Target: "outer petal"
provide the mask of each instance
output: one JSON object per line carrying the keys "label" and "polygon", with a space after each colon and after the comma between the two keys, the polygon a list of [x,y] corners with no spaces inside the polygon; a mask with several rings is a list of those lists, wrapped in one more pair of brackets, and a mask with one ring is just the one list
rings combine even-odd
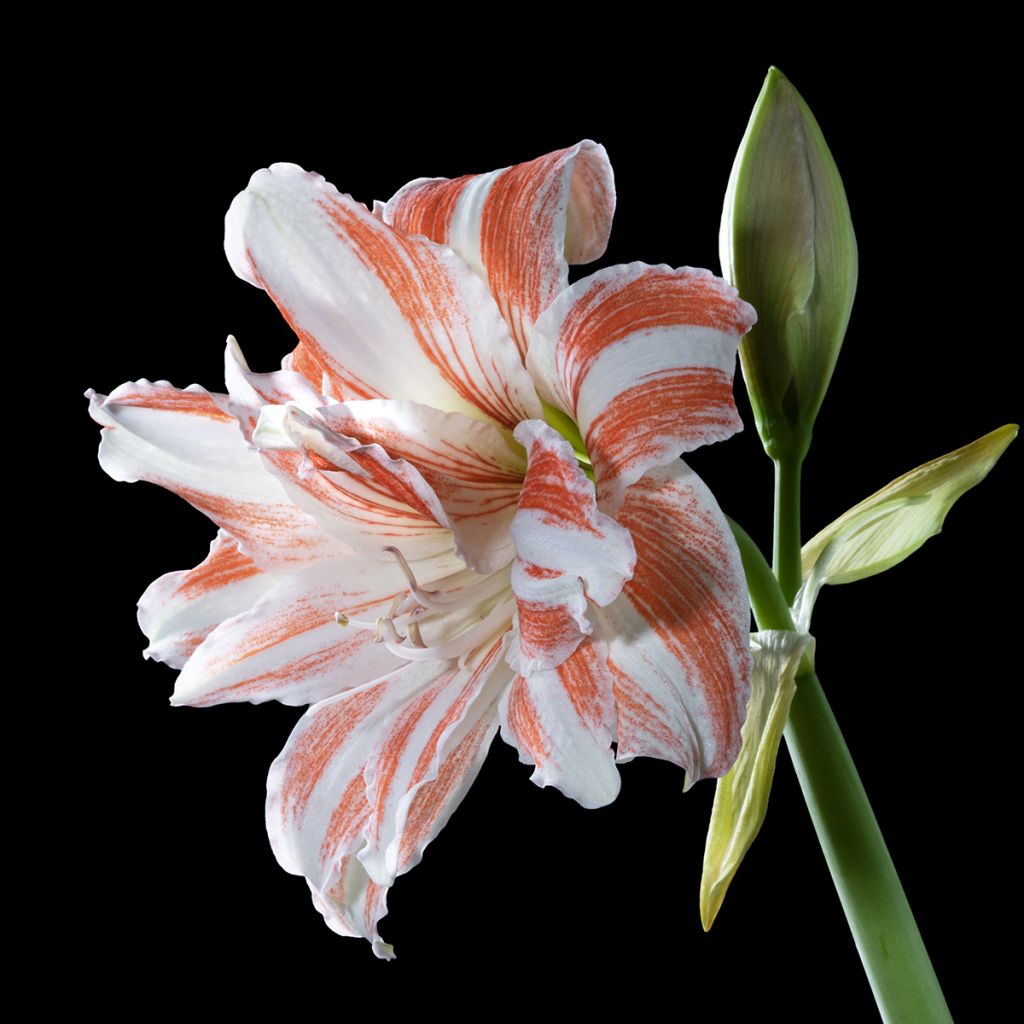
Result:
{"label": "outer petal", "polygon": [[595,808],[612,802],[618,794],[620,781],[611,746],[614,736],[615,718],[612,680],[607,663],[607,653],[603,644],[587,639],[556,670],[536,672],[517,678],[501,700],[500,711],[503,738],[518,750],[521,762],[536,765],[531,781],[542,787],[552,785],[587,808]]}
{"label": "outer petal", "polygon": [[494,701],[507,680],[500,656],[504,641],[498,641],[463,669],[444,662],[413,663],[381,680],[309,708],[271,769],[268,781],[267,826],[274,851],[285,870],[308,877],[316,904],[335,931],[369,937],[378,956],[391,956],[391,949],[380,942],[376,924],[385,911],[385,886],[418,862],[427,843],[441,829],[475,777],[497,726]]}
{"label": "outer petal", "polygon": [[615,204],[613,175],[603,146],[587,141],[499,171],[451,179],[420,179],[405,186],[385,205],[384,219],[407,233],[422,235],[453,247],[488,284],[524,357],[527,349],[526,329],[568,284],[567,264],[586,263],[599,258],[605,252]]}
{"label": "outer petal", "polygon": [[[527,465],[523,452],[504,432],[490,423],[408,402],[368,401],[342,403],[320,411],[320,417],[330,428],[358,446],[385,451],[390,458],[407,464],[439,503],[452,530],[457,552],[476,572],[487,573],[509,564],[514,556],[510,529]],[[350,450],[349,457],[362,457]]]}
{"label": "outer petal", "polygon": [[194,569],[165,574],[152,583],[139,601],[139,625],[150,641],[144,655],[180,669],[198,646],[220,622],[251,608],[280,578],[261,571],[250,558],[241,553],[236,542],[221,530],[212,543],[208,557]]}
{"label": "outer petal", "polygon": [[465,667],[450,665],[447,672],[410,702],[379,737],[365,775],[371,814],[366,830],[367,846],[358,856],[373,879],[386,884],[421,861],[424,848],[445,823],[476,774],[497,729],[496,702],[513,677],[502,656],[510,638],[507,633],[469,659]]}
{"label": "outer petal", "polygon": [[616,519],[631,532],[637,555],[636,571],[613,606],[594,612],[609,643],[609,664],[614,680],[618,727],[618,761],[646,755],[663,758],[685,767],[691,783],[703,777],[724,775],[737,756],[748,693],[751,664],[748,642],[750,616],[743,571],[735,541],[711,493],[691,469],[680,463],[652,471],[630,488]]}
{"label": "outer petal", "polygon": [[89,391],[91,416],[104,426],[99,453],[100,466],[117,481],[147,480],[174,491],[211,518],[239,543],[240,550],[261,568],[284,572],[294,571],[314,561],[335,557],[347,550],[320,527],[313,518],[297,508],[274,477],[267,472],[258,453],[249,450],[234,417],[223,410],[227,400],[193,385],[182,391],[165,382],[150,383],[144,380],[119,386],[108,398]]}
{"label": "outer petal", "polygon": [[286,576],[248,611],[221,623],[198,647],[179,676],[171,703],[197,706],[238,701],[258,703],[273,699],[292,706],[311,703],[363,684],[399,668],[403,661],[375,642],[374,632],[337,625],[336,612],[373,621],[380,615],[386,615],[392,600],[405,591],[405,580],[397,566],[378,565],[355,555]]}
{"label": "outer petal", "polygon": [[317,366],[335,385],[336,393],[347,398],[390,398],[420,401],[444,410],[486,415],[509,427],[538,410],[536,397],[497,309],[483,285],[456,255],[427,241],[397,233],[320,177],[291,164],[276,164],[253,175],[248,188],[234,200],[226,218],[225,248],[233,269],[242,278],[267,291],[295,329],[305,353],[292,366],[318,385]]}
{"label": "outer petal", "polygon": [[633,571],[636,556],[628,532],[610,518],[597,510],[593,486],[580,469],[570,446],[550,427],[539,421],[527,421],[516,427],[515,438],[528,449],[529,467],[512,527],[517,556],[511,582],[517,599],[520,639],[516,669],[528,677],[538,670],[556,668],[572,654],[591,628],[586,615],[587,599],[603,606],[612,603]]}
{"label": "outer petal", "polygon": [[531,331],[528,365],[542,397],[576,420],[594,465],[600,507],[613,511],[621,502],[625,489],[653,466],[668,464],[685,451],[728,437],[742,427],[731,393],[739,340],[757,319],[751,307],[739,299],[734,289],[708,271],[637,263],[605,269],[573,285],[559,296]]}

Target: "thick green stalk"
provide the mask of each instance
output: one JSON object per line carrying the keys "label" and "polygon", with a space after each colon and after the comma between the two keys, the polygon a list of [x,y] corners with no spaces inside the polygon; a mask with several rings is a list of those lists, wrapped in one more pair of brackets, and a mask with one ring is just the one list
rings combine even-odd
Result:
{"label": "thick green stalk", "polygon": [[800,498],[802,455],[791,454],[775,459],[775,509],[774,526],[773,569],[787,603],[792,604],[802,579],[801,564]]}
{"label": "thick green stalk", "polygon": [[[951,1024],[952,1020],[903,889],[850,753],[812,667],[805,658],[785,735],[801,788],[882,1018],[888,1024]],[[793,629],[793,624],[785,596],[758,547],[738,525],[730,521],[740,549],[758,629]]]}
{"label": "thick green stalk", "polygon": [[814,671],[797,677],[797,687],[785,735],[800,785],[883,1021],[892,1024],[947,1024],[953,1022],[912,912],[865,791],[840,730]]}

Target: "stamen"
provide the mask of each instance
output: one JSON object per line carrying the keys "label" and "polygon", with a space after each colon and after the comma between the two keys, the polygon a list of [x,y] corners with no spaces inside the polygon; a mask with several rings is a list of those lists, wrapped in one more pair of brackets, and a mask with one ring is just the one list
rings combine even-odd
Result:
{"label": "stamen", "polygon": [[[510,578],[510,567],[486,577],[473,584],[447,594],[434,590],[425,590],[420,587],[411,568],[399,549],[393,546],[386,546],[383,550],[393,555],[410,585],[410,595],[422,606],[431,610],[441,612],[463,607],[499,592],[507,586]],[[403,606],[399,613],[409,610]]]}
{"label": "stamen", "polygon": [[408,623],[408,637],[417,648],[426,648],[427,646],[423,640],[418,624],[415,620]]}
{"label": "stamen", "polygon": [[451,640],[432,646],[404,646],[392,620],[380,619],[382,641],[390,652],[406,660],[448,660],[457,659],[479,647],[497,631],[506,627],[510,622],[515,600],[510,598],[497,604],[486,617],[477,624]]}
{"label": "stamen", "polygon": [[427,592],[418,590],[412,593],[424,607],[441,612],[462,608],[491,596],[507,588],[510,584],[511,566],[460,589],[446,593],[434,591]]}
{"label": "stamen", "polygon": [[384,551],[393,555],[398,563],[401,570],[408,580],[410,587],[410,591],[414,592],[418,587],[418,583],[407,561],[398,548],[393,546],[384,546]]}
{"label": "stamen", "polygon": [[[482,578],[468,569],[450,575],[440,582],[456,588],[447,591],[421,588],[409,563],[398,548],[389,545],[383,549],[394,557],[409,586],[408,593],[393,596],[387,614],[370,621],[356,619],[339,610],[334,614],[338,625],[374,632],[375,642],[382,643],[395,655],[409,661],[428,660],[457,661],[461,666],[469,656],[495,634],[506,629],[511,620],[515,604],[510,588],[511,565]],[[488,613],[457,635],[442,643],[430,645],[423,638],[421,624],[452,612],[471,611],[472,606],[502,594],[497,604]],[[456,625],[448,621],[449,630]]]}

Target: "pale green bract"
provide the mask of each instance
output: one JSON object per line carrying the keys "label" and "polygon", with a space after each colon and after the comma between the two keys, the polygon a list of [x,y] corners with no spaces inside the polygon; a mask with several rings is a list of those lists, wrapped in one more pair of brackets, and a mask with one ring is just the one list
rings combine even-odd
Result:
{"label": "pale green bract", "polygon": [[709,930],[719,911],[730,883],[765,819],[778,751],[796,687],[795,677],[802,658],[813,638],[805,633],[775,630],[753,634],[751,638],[754,661],[747,715],[742,731],[741,753],[730,771],[718,780],[705,849],[700,899],[701,919],[705,931]]}
{"label": "pale green bract", "polygon": [[808,629],[813,604],[822,585],[852,582],[885,571],[905,559],[941,530],[944,519],[957,499],[986,477],[1019,430],[1015,424],[1007,424],[961,448],[922,465],[896,479],[843,514],[802,547],[803,584],[794,604],[794,618],[802,629]]}

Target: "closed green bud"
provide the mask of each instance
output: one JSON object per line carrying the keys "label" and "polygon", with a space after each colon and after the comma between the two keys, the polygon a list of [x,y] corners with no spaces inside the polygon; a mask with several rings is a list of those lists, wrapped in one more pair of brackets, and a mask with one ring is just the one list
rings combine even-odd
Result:
{"label": "closed green bud", "polygon": [[723,274],[757,310],[758,322],[740,345],[741,364],[759,432],[767,453],[774,458],[803,455],[810,440],[811,429],[833,372],[851,312],[857,281],[857,246],[842,181],[815,117],[791,83],[774,67],[770,69],[734,162],[724,205],[720,241]]}

